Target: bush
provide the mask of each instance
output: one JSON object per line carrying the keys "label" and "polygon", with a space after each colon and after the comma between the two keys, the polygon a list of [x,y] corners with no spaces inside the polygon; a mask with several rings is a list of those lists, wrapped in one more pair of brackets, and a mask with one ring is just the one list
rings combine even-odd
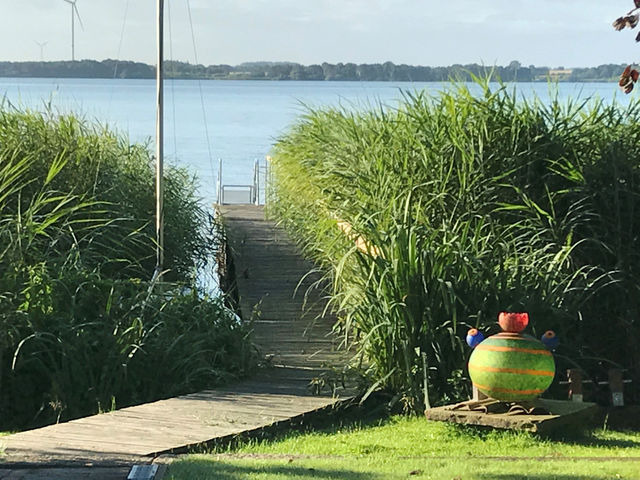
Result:
{"label": "bush", "polygon": [[169,167],[166,172],[165,226],[166,230],[165,260],[168,271],[161,286],[150,281],[155,266],[153,169],[149,151],[141,145],[128,145],[125,139],[105,129],[95,129],[75,117],[4,110],[0,112],[0,425],[13,428],[35,425],[176,394],[213,385],[233,376],[242,375],[251,365],[251,354],[245,346],[246,328],[217,299],[207,296],[196,287],[196,273],[209,265],[215,245],[210,216],[198,205],[193,178],[184,170]]}
{"label": "bush", "polygon": [[581,102],[552,100],[546,105],[537,100],[522,100],[503,86],[493,87],[481,80],[482,93],[473,95],[466,86],[457,85],[433,98],[424,93],[407,94],[400,108],[358,112],[337,109],[311,110],[276,144],[273,163],[274,179],[270,208],[326,272],[333,284],[332,305],[341,315],[340,327],[358,337],[362,353],[368,358],[375,381],[396,393],[409,409],[422,409],[422,355],[426,354],[431,399],[441,403],[468,395],[464,368],[469,351],[462,339],[471,325],[497,334],[496,315],[501,310],[529,311],[536,337],[552,327],[564,342],[557,357],[560,371],[567,365],[589,361],[620,365],[637,372],[640,361],[634,340],[640,334],[638,297],[640,257],[638,251],[640,226],[636,219],[640,201],[640,102],[624,107],[595,100]]}

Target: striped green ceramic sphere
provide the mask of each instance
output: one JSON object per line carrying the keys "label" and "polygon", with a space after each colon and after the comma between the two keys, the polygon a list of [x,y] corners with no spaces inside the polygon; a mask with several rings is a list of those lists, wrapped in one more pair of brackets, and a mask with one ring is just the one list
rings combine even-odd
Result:
{"label": "striped green ceramic sphere", "polygon": [[552,383],[555,373],[555,363],[552,355],[539,340],[529,336],[504,332],[488,338],[476,346],[469,360],[469,371],[472,382],[481,392],[492,398],[503,401],[518,401],[534,399],[544,392]]}

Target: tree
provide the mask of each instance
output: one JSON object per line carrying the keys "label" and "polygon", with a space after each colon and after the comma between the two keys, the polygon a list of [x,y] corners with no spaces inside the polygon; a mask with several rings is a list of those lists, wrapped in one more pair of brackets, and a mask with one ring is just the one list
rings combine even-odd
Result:
{"label": "tree", "polygon": [[[640,8],[640,0],[634,0],[634,8],[625,15],[618,18],[613,22],[613,26],[617,31],[621,31],[626,28],[633,29],[637,26],[640,20],[640,14],[637,13]],[[629,64],[620,76],[619,84],[620,88],[627,94],[632,91],[639,77],[639,73],[636,69],[632,69]],[[636,37],[636,42],[640,42],[640,33]]]}
{"label": "tree", "polygon": [[270,67],[268,71],[269,73],[268,78],[278,80],[289,80],[293,66],[290,64],[275,64]]}
{"label": "tree", "polygon": [[327,80],[336,80],[337,73],[337,69],[336,65],[330,64],[326,62],[324,62],[323,64],[322,62],[322,67],[324,75],[324,79]]}
{"label": "tree", "polygon": [[324,72],[322,66],[315,64],[306,67],[305,71],[305,75],[307,80],[324,80]]}
{"label": "tree", "polygon": [[386,61],[382,66],[384,78],[385,80],[392,81],[394,80],[395,64],[390,61]]}
{"label": "tree", "polygon": [[520,67],[521,69],[521,64],[519,61],[515,60],[514,60],[510,62],[508,68],[512,70],[518,70]]}
{"label": "tree", "polygon": [[384,76],[381,64],[362,64],[357,67],[359,80],[368,81],[379,81],[384,80]]}
{"label": "tree", "polygon": [[292,66],[290,74],[290,79],[293,80],[305,80],[307,79],[305,67],[297,63]]}

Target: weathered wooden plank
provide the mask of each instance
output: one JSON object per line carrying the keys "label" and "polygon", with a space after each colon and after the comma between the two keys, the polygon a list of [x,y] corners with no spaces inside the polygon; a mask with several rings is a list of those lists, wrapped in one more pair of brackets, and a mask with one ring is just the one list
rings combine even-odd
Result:
{"label": "weathered wooden plank", "polygon": [[131,467],[121,467],[83,468],[47,468],[29,469],[25,468],[15,469],[10,469],[0,468],[0,480],[122,480],[126,479]]}
{"label": "weathered wooden plank", "polygon": [[[334,405],[342,400],[327,395],[315,396],[309,389],[310,382],[331,367],[342,367],[352,354],[337,349],[343,339],[332,332],[336,318],[331,315],[320,316],[326,309],[325,291],[314,284],[322,277],[316,272],[309,274],[314,266],[302,257],[299,248],[289,240],[284,231],[264,219],[263,208],[252,206],[229,206],[223,208],[224,221],[238,276],[237,281],[241,307],[246,317],[255,309],[260,313],[254,323],[253,342],[271,363],[288,367],[260,370],[254,379],[219,388],[159,401],[0,438],[0,445],[5,447],[4,463],[18,462],[107,463],[127,462],[169,451],[183,451],[189,447],[206,444],[214,439],[258,429]],[[344,399],[353,394],[347,390],[342,393]]]}
{"label": "weathered wooden plank", "polygon": [[[322,289],[310,287],[322,277],[316,272],[310,273],[314,268],[311,262],[305,260],[300,254],[300,249],[288,239],[284,231],[264,219],[261,209],[256,207],[235,205],[220,208],[231,247],[237,274],[237,284],[241,307],[245,317],[255,310],[258,320],[254,324],[254,341],[264,356],[271,357],[273,364],[293,366],[301,365],[318,366],[333,362],[344,364],[350,356],[338,352],[343,339],[332,331],[336,318],[326,311],[326,292]],[[300,318],[309,318],[304,327],[300,329]],[[297,322],[297,328],[291,328],[291,322]]]}

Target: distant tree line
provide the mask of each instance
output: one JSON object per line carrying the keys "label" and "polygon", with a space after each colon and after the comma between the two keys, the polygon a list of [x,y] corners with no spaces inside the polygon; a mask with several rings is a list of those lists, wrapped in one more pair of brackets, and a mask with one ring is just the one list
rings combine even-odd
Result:
{"label": "distant tree line", "polygon": [[36,61],[28,62],[0,62],[0,77],[38,77],[71,78],[153,78],[155,74],[155,66],[137,62],[110,60],[99,61],[92,60],[40,62]]}
{"label": "distant tree line", "polygon": [[[167,60],[165,67],[166,77],[183,79],[284,80],[346,81],[412,81],[416,82],[447,81],[451,79],[470,80],[471,75],[482,75],[492,71],[504,81],[520,81],[524,82],[545,81],[550,78],[560,81],[576,82],[617,80],[622,65],[611,64],[594,67],[566,69],[562,67],[553,68],[522,65],[514,60],[509,65],[490,67],[474,64],[433,67],[396,64],[389,62],[374,64],[339,63],[335,64],[326,63],[309,65],[286,62],[250,62],[234,66],[221,64],[207,66]],[[0,77],[16,77],[151,78],[155,77],[155,66],[137,62],[112,60],[100,61],[91,60],[44,62],[0,62]]]}

